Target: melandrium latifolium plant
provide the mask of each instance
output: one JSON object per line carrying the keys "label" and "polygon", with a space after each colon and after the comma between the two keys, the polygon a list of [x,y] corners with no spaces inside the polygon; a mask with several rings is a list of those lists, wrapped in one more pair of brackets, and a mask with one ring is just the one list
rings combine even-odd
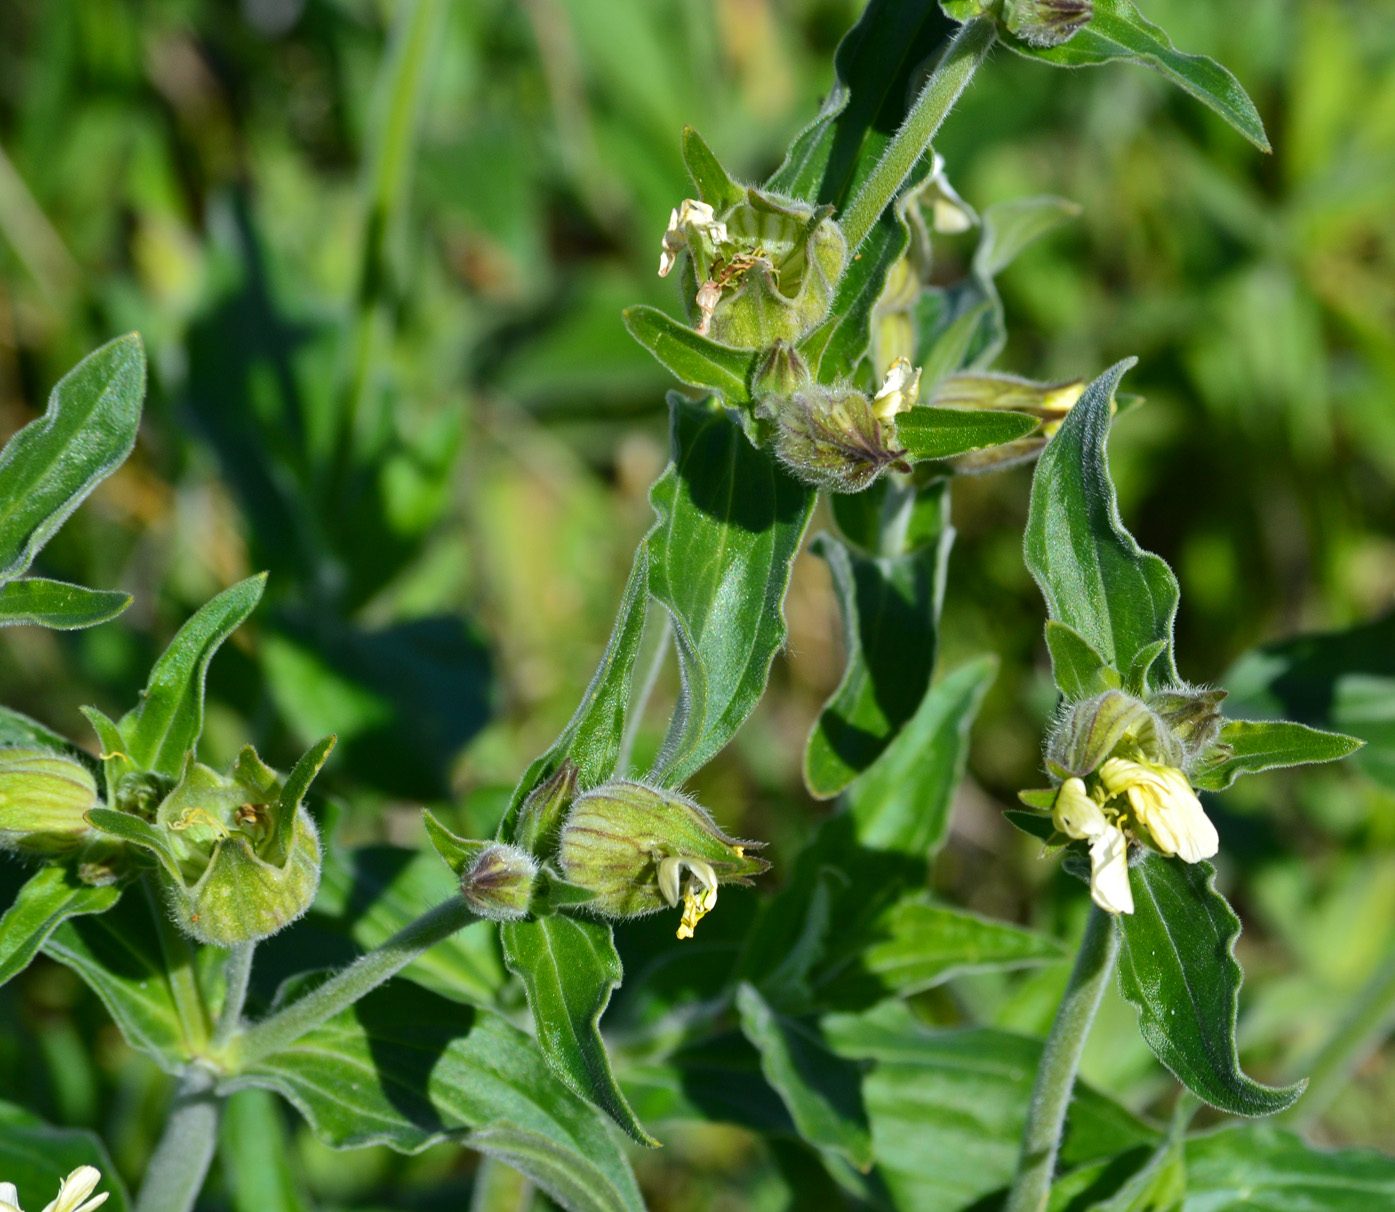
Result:
{"label": "melandrium latifolium plant", "polygon": [[[177,630],[124,715],[84,709],[91,731],[69,739],[19,712],[0,709],[0,841],[27,875],[0,924],[0,981],[47,955],[90,986],[127,1042],[170,1076],[174,1092],[133,1201],[138,1212],[187,1212],[201,1200],[228,1100],[254,1087],[281,1097],[328,1146],[384,1145],[409,1154],[446,1139],[480,1153],[472,1209],[530,1208],[527,1183],[570,1212],[640,1212],[647,1205],[634,1166],[674,1122],[723,1120],[758,1136],[789,1181],[792,1208],[892,1209],[898,1212],[1296,1208],[1317,1212],[1395,1207],[1395,1164],[1370,1153],[1316,1151],[1294,1134],[1250,1121],[1300,1107],[1305,1084],[1264,1085],[1241,1070],[1237,1033],[1240,921],[1215,884],[1234,856],[1211,798],[1246,773],[1344,758],[1361,742],[1299,723],[1226,717],[1226,688],[1184,681],[1173,645],[1179,582],[1123,525],[1106,454],[1113,419],[1139,400],[1117,393],[1127,363],[1040,383],[993,369],[1007,337],[995,279],[1029,243],[1077,214],[1076,202],[1036,196],[974,210],[933,145],[942,122],[997,47],[1048,67],[1133,62],[1163,74],[1268,151],[1258,113],[1237,80],[1209,58],[1180,51],[1127,0],[874,0],[838,47],[834,87],[768,181],[740,182],[694,128],[680,133],[692,190],[652,232],[659,274],[676,286],[677,314],[642,305],[624,312],[629,333],[684,386],[668,395],[670,448],[604,654],[563,733],[519,777],[494,837],[462,838],[428,811],[419,887],[455,889],[422,906],[310,811],[306,798],[336,743],[331,734],[279,771],[246,744],[226,767],[199,761],[209,664],[262,600],[264,573],[221,591]],[[944,846],[974,718],[996,672],[992,656],[936,670],[955,481],[1034,461],[1024,559],[1046,602],[1045,636],[1058,702],[1043,744],[1042,779],[1007,816],[1089,886],[1090,913],[1047,1037],[930,1021],[921,996],[954,978],[1063,964],[1066,948],[1047,934],[959,909],[928,892],[928,864]],[[93,352],[55,386],[48,408],[0,452],[0,623],[77,629],[111,621],[130,597],[22,575],[62,522],[133,451],[145,388],[144,347],[134,334]],[[787,635],[783,602],[822,492],[825,524],[809,546],[827,565],[844,616],[845,674],[814,720],[802,758],[808,793],[836,804],[787,870],[771,871],[762,840],[729,835],[726,805],[693,797],[693,779],[753,714]],[[1165,1128],[1076,1080],[1090,1026],[1114,974],[1146,1044],[1183,1087]],[[35,1200],[78,1156],[20,1113],[1,1123],[0,1212]],[[679,689],[653,762],[635,764],[635,739],[665,660],[676,661]],[[661,914],[666,942],[647,968],[623,972],[616,924]],[[71,1172],[51,1209],[72,1212],[98,1182],[88,1164]],[[945,237],[976,245],[963,274],[949,282],[935,250]],[[627,1025],[603,1037],[603,1014],[624,981]],[[280,987],[256,993],[257,957],[267,956]],[[248,1155],[232,1144],[221,1164],[232,1187]],[[355,955],[317,942],[340,920]]]}

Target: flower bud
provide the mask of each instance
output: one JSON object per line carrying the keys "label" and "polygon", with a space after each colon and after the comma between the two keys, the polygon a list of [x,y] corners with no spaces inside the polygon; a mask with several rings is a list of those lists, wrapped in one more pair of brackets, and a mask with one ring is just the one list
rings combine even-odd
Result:
{"label": "flower bud", "polygon": [[515,839],[525,850],[535,854],[549,853],[555,844],[557,833],[576,793],[578,772],[576,765],[569,760],[564,760],[556,772],[531,792],[520,808],[515,829]]}
{"label": "flower bud", "polygon": [[803,482],[829,491],[849,493],[863,491],[890,467],[910,470],[903,461],[907,451],[895,447],[895,422],[880,419],[865,395],[851,387],[812,384],[788,397],[769,397],[757,405],[756,416],[774,422],[777,457]]}
{"label": "flower bud", "polygon": [[462,874],[460,883],[462,895],[473,910],[482,917],[494,920],[520,920],[529,914],[538,872],[538,862],[526,851],[508,843],[493,843],[481,851],[467,871]]}
{"label": "flower bud", "polygon": [[719,883],[749,883],[749,877],[768,869],[769,864],[744,852],[753,845],[726,836],[697,803],[681,795],[633,782],[612,782],[576,798],[562,832],[557,859],[565,880],[596,894],[584,907],[609,917],[627,918],[685,904],[679,938],[690,937],[697,921],[714,906]]}
{"label": "flower bud", "polygon": [[1178,741],[1184,752],[1185,759],[1189,762],[1205,754],[1217,742],[1223,722],[1220,705],[1229,692],[1221,689],[1203,690],[1172,688],[1153,695],[1149,701],[1149,707]]}
{"label": "flower bud", "polygon": [[0,847],[38,856],[55,856],[75,850],[92,831],[84,816],[97,802],[97,784],[89,769],[80,762],[46,750],[31,748],[0,748]]}
{"label": "flower bud", "polygon": [[1033,46],[1047,48],[1059,45],[1069,40],[1093,18],[1094,10],[1091,0],[1005,0],[1001,18],[1009,33]]}
{"label": "flower bud", "polygon": [[1082,778],[1097,769],[1125,741],[1139,742],[1142,737],[1152,738],[1156,731],[1156,724],[1146,706],[1138,700],[1120,691],[1112,691],[1072,704],[1055,729],[1047,743],[1047,765],[1060,778]]}

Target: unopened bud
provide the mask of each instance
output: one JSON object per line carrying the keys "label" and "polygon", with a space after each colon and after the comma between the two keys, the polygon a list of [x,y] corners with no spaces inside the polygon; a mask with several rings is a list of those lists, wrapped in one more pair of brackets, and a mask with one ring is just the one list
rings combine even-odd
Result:
{"label": "unopened bud", "polygon": [[1175,688],[1157,693],[1150,698],[1149,706],[1180,744],[1188,761],[1196,759],[1211,749],[1219,737],[1223,721],[1220,705],[1227,695],[1224,689],[1196,690]]}
{"label": "unopened bud", "polygon": [[685,909],[678,937],[690,937],[697,921],[715,905],[717,886],[722,883],[749,883],[749,878],[767,869],[769,864],[744,852],[755,844],[737,841],[722,832],[703,808],[685,796],[632,782],[612,782],[577,798],[562,832],[557,861],[566,880],[596,894],[584,907],[608,917],[623,918],[651,913],[683,903]]}
{"label": "unopened bud", "polygon": [[97,802],[97,784],[88,768],[76,760],[45,750],[28,748],[0,748],[0,847],[34,855],[54,856],[76,849],[92,831],[84,816]]}
{"label": "unopened bud", "polygon": [[851,387],[812,385],[787,397],[770,398],[758,404],[756,416],[771,420],[776,428],[776,454],[799,480],[833,492],[853,493],[863,491],[890,467],[909,470],[903,461],[907,451],[897,448],[894,422],[881,420],[865,395]]}
{"label": "unopened bud", "polygon": [[1059,45],[1069,40],[1093,18],[1094,10],[1092,0],[1005,0],[1002,16],[1003,22],[1009,33],[1033,46],[1047,48]]}
{"label": "unopened bud", "polygon": [[470,867],[461,877],[461,892],[470,907],[480,916],[494,920],[518,920],[528,916],[538,872],[538,865],[532,855],[516,846],[505,843],[493,843],[480,852]]}

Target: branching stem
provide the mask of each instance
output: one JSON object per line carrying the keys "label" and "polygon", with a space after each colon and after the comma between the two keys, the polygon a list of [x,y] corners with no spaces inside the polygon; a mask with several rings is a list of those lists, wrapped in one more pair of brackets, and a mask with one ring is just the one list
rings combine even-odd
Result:
{"label": "branching stem", "polygon": [[217,1059],[233,1072],[284,1048],[383,984],[427,949],[477,919],[463,899],[457,896],[424,914],[382,944],[315,989],[233,1037],[224,1056]]}

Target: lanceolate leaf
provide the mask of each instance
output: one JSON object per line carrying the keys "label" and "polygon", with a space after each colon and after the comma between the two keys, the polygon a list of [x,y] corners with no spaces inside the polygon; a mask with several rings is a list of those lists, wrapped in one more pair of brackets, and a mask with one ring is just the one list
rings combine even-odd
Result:
{"label": "lanceolate leaf", "polygon": [[108,621],[123,612],[132,603],[131,595],[117,591],[105,591],[39,578],[28,578],[9,582],[0,588],[0,626],[24,624],[37,625],[62,630],[84,628]]}
{"label": "lanceolate leaf", "polygon": [[744,1034],[761,1055],[761,1069],[767,1081],[780,1094],[801,1137],[816,1147],[844,1157],[861,1171],[869,1170],[874,1159],[866,1116],[862,1106],[859,1069],[855,1064],[833,1055],[819,1038],[816,1023],[794,1019],[777,1013],[751,984],[742,983],[737,990],[736,1001]]}
{"label": "lanceolate leaf", "polygon": [[927,406],[918,406],[896,417],[897,440],[913,461],[948,458],[989,447],[1001,445],[1030,434],[1040,423],[1036,417],[1010,411],[968,410]]}
{"label": "lanceolate leaf", "polygon": [[1203,55],[1184,54],[1176,49],[1162,29],[1145,18],[1129,0],[1094,0],[1094,17],[1067,42],[1052,48],[1034,47],[1005,34],[1004,43],[1020,54],[1069,68],[1121,60],[1134,61],[1154,69],[1216,112],[1253,144],[1265,152],[1271,149],[1256,107],[1234,76],[1219,64]]}
{"label": "lanceolate leaf", "polygon": [[749,379],[760,353],[753,350],[738,349],[713,341],[655,308],[645,305],[625,309],[624,320],[630,334],[682,382],[703,389],[719,393],[733,405],[750,402]]}
{"label": "lanceolate leaf", "polygon": [[1025,540],[1025,560],[1043,593],[1051,618],[1070,627],[1116,671],[1128,674],[1138,653],[1162,641],[1161,672],[1152,679],[1152,686],[1177,681],[1170,645],[1179,592],[1175,578],[1162,558],[1142,551],[1121,522],[1105,456],[1113,392],[1129,362],[1120,362],[1089,385],[1039,459],[1033,480]]}
{"label": "lanceolate leaf", "polygon": [[811,202],[830,203],[841,208],[876,163],[903,120],[913,73],[955,30],[935,4],[914,0],[871,0],[859,21],[841,41],[835,57],[836,78],[818,117],[796,137],[783,164],[768,182],[770,188]]}
{"label": "lanceolate leaf", "polygon": [[642,1145],[658,1144],[640,1125],[615,1082],[598,1023],[613,990],[622,980],[622,964],[613,942],[611,927],[605,923],[560,914],[523,921],[501,923],[500,932],[508,968],[523,980],[542,1051],[553,1071],[572,1089],[607,1112],[626,1132]]}
{"label": "lanceolate leaf", "polygon": [[698,190],[700,199],[719,212],[746,199],[747,190],[731,178],[715,155],[693,127],[685,127],[683,134],[683,156],[691,178]]}
{"label": "lanceolate leaf", "polygon": [[7,981],[25,968],[51,933],[66,919],[83,914],[100,913],[110,909],[120,899],[121,889],[115,885],[95,887],[82,883],[67,866],[52,865],[41,868],[22,886],[16,899],[0,919],[0,985]]}
{"label": "lanceolate leaf", "polygon": [[629,1165],[599,1112],[567,1089],[547,1067],[530,1039],[491,1013],[459,1005],[407,983],[376,991],[290,1045],[224,1083],[225,1091],[256,1084],[274,1089],[295,1104],[321,1139],[340,1149],[382,1142],[411,1153],[452,1136],[521,1170],[567,1212],[643,1212],[644,1205]]}
{"label": "lanceolate leaf", "polygon": [[1129,868],[1136,912],[1118,916],[1122,935],[1119,970],[1120,991],[1138,1009],[1140,1033],[1159,1059],[1197,1096],[1230,1114],[1255,1116],[1272,1114],[1291,1106],[1307,1083],[1276,1089],[1256,1083],[1241,1071],[1236,1048],[1236,1020],[1242,973],[1233,953],[1241,922],[1214,887],[1214,870],[1208,862],[1193,864],[1147,852]]}
{"label": "lanceolate leaf", "polygon": [[265,573],[241,581],[212,599],[184,624],[154,666],[138,706],[121,719],[119,726],[126,743],[128,756],[142,768],[176,776],[186,753],[194,748],[202,731],[204,684],[209,663],[224,640],[245,621],[260,600],[266,581]]}
{"label": "lanceolate leaf", "polygon": [[723,414],[671,396],[673,462],[650,494],[658,519],[648,538],[651,594],[671,612],[683,683],[682,694],[653,774],[664,786],[679,786],[723,748],[757,704],[765,688],[771,662],[786,638],[783,604],[792,566],[813,508],[816,492],[790,477],[767,450],[754,450],[739,428]]}
{"label": "lanceolate leaf", "polygon": [[85,358],[54,387],[45,415],[21,429],[0,452],[0,582],[17,577],[92,489],[126,459],[135,443],[145,386],[145,356],[139,336],[133,333],[107,344]]}
{"label": "lanceolate leaf", "polygon": [[1232,720],[1223,725],[1219,740],[1227,749],[1207,758],[1191,777],[1192,784],[1201,789],[1215,791],[1228,787],[1241,775],[1270,769],[1336,760],[1357,751],[1365,743],[1353,737],[1317,730],[1298,723],[1283,721],[1254,721]]}
{"label": "lanceolate leaf", "polygon": [[1053,674],[1058,688],[1067,701],[1077,701],[1120,687],[1121,681],[1119,675],[1079,633],[1065,624],[1052,620],[1046,624],[1046,639],[1052,662]]}
{"label": "lanceolate leaf", "polygon": [[858,554],[832,535],[820,534],[810,548],[828,562],[842,609],[847,663],[842,681],[815,721],[804,754],[804,779],[811,793],[820,799],[837,795],[879,756],[919,706],[933,674],[945,563],[952,532],[946,527],[939,547],[898,556],[881,558]]}

